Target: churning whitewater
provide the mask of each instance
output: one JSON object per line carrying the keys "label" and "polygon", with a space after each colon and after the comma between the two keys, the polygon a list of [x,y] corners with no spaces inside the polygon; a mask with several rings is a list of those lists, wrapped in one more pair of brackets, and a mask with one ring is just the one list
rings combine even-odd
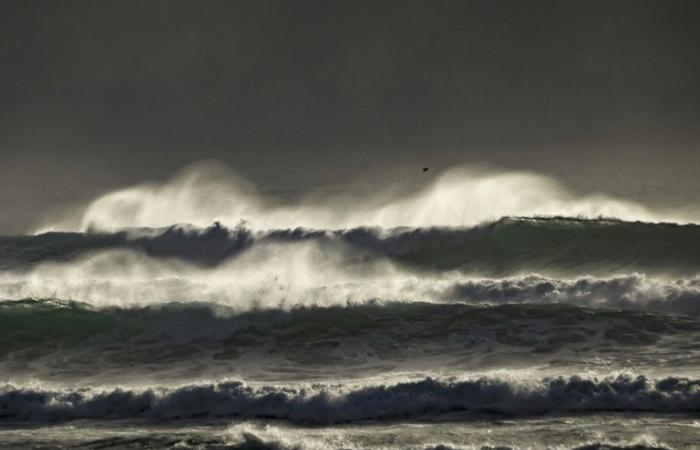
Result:
{"label": "churning whitewater", "polygon": [[162,184],[142,185],[106,194],[70,217],[57,219],[34,234],[0,237],[0,448],[397,449],[693,449],[700,440],[700,247],[700,226],[690,217],[601,196],[577,196],[551,179],[528,173],[497,173],[465,169],[452,170],[425,187],[401,194],[379,192],[370,198],[314,196],[280,204],[264,199],[248,184],[212,166],[198,166]]}

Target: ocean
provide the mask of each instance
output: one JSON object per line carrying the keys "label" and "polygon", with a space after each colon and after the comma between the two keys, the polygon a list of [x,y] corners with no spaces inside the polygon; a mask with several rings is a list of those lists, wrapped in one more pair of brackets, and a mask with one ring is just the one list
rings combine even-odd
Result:
{"label": "ocean", "polygon": [[519,449],[700,449],[700,225],[549,216],[506,217],[469,226],[424,226],[254,229],[246,226],[174,226],[52,232],[0,238],[0,448],[15,449]]}

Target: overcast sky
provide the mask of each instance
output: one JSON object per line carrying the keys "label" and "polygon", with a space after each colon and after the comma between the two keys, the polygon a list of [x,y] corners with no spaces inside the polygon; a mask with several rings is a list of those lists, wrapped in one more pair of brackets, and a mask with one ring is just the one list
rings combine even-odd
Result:
{"label": "overcast sky", "polygon": [[267,191],[345,189],[358,174],[377,183],[415,176],[418,167],[429,166],[436,172],[457,164],[486,163],[504,167],[540,171],[584,191],[604,192],[656,202],[695,203],[700,186],[700,1],[687,1],[521,1],[260,1],[66,1],[0,0],[0,232],[20,232],[46,210],[88,199],[99,193],[138,181],[164,179],[189,163],[204,159],[220,160]]}

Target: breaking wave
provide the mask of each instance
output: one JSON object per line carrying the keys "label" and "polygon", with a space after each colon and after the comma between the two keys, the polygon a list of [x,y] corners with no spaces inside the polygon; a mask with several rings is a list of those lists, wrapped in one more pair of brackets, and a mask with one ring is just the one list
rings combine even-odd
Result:
{"label": "breaking wave", "polygon": [[[312,442],[293,443],[286,439],[276,439],[272,437],[268,437],[263,433],[257,433],[250,431],[242,431],[240,435],[225,444],[221,442],[217,443],[209,442],[206,446],[206,450],[286,450],[327,449],[338,448],[325,442],[320,443]],[[641,436],[629,442],[592,442],[565,448],[569,450],[672,450],[672,448],[662,444],[647,436]],[[467,445],[440,444],[436,445],[422,446],[416,445],[399,447],[405,450],[516,450],[533,448],[531,446],[507,445]],[[171,442],[176,445],[170,448],[197,449],[202,448],[202,442],[196,438],[188,441]],[[547,448],[566,450],[561,446],[551,446]],[[341,448],[353,449],[360,448],[355,446],[346,447]],[[155,444],[162,444],[162,441]]]}
{"label": "breaking wave", "polygon": [[601,195],[578,196],[551,178],[528,172],[509,172],[463,167],[448,170],[416,191],[407,189],[405,185],[387,182],[384,188],[369,194],[348,189],[345,195],[330,195],[320,192],[292,201],[280,202],[267,199],[252,185],[234,174],[228,168],[212,163],[200,163],[188,168],[167,182],[143,184],[110,192],[94,200],[81,211],[64,220],[47,225],[43,230],[60,230],[115,229],[131,227],[161,227],[179,223],[189,223],[202,227],[217,221],[231,225],[245,219],[254,229],[277,229],[291,227],[307,227],[326,229],[366,226],[394,227],[469,226],[506,216],[536,215],[599,216],[615,217],[626,220],[661,221],[689,221],[683,214],[654,212],[639,204]]}
{"label": "breaking wave", "polygon": [[484,304],[559,304],[583,307],[637,310],[696,316],[700,314],[700,277],[673,278],[636,273],[605,277],[581,276],[558,278],[533,274],[503,278],[485,278],[456,272],[438,273],[417,273],[400,268],[384,259],[363,264],[312,246],[252,252],[244,257],[213,268],[204,268],[176,261],[155,259],[131,252],[103,252],[65,263],[44,263],[27,272],[0,272],[0,300],[43,299],[73,301],[100,308],[121,307],[135,308],[173,303],[206,303],[230,308],[234,313],[260,309],[290,309],[298,307],[359,305],[369,303],[399,303],[414,302]]}
{"label": "breaking wave", "polygon": [[136,390],[118,389],[99,391],[87,389],[52,391],[6,385],[0,389],[0,420],[17,422],[52,422],[79,419],[150,419],[167,420],[209,417],[249,419],[276,419],[301,424],[317,425],[378,420],[419,419],[454,412],[502,415],[514,417],[556,413],[625,412],[700,412],[700,380],[672,377],[654,380],[644,376],[620,375],[601,379],[576,376],[548,378],[532,383],[485,377],[459,381],[427,379],[415,382],[350,388],[334,385],[314,385],[306,387],[251,387],[235,381],[206,385],[190,385],[177,388]]}
{"label": "breaking wave", "polygon": [[[165,435],[159,436],[118,436],[80,442],[78,448],[93,449],[107,449],[144,448],[156,450],[304,450],[366,450],[370,448],[412,450],[525,450],[534,448],[529,445],[495,445],[469,444],[465,445],[447,444],[430,445],[406,444],[381,445],[377,447],[369,447],[360,443],[350,443],[330,442],[320,439],[311,439],[294,434],[292,437],[280,436],[269,436],[269,432],[256,430],[235,432],[235,436],[221,438],[205,436],[179,437]],[[643,436],[631,440],[610,442],[594,441],[579,445],[568,446],[558,445],[545,447],[552,450],[673,450],[672,448],[658,442],[652,437]],[[15,449],[13,441],[0,448]],[[375,431],[369,428],[368,433]]]}
{"label": "breaking wave", "polygon": [[521,273],[582,274],[604,274],[630,272],[671,273],[686,275],[700,272],[700,225],[678,225],[670,223],[626,222],[612,219],[536,218],[518,218],[512,217],[468,228],[358,228],[338,230],[282,229],[257,232],[243,226],[229,229],[218,224],[204,229],[175,226],[165,229],[134,229],[120,232],[52,233],[30,236],[0,238],[0,268],[4,270],[22,269],[46,261],[67,261],[96,252],[114,250],[133,250],[155,258],[174,258],[207,267],[218,265],[264,247],[313,244],[325,252],[343,252],[362,262],[383,259],[412,270],[431,271],[456,270],[484,275],[499,276]]}

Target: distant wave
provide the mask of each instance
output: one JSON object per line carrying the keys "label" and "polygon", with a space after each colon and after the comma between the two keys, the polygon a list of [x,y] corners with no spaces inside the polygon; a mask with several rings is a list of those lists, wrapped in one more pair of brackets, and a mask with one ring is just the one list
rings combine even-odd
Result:
{"label": "distant wave", "polygon": [[45,226],[43,230],[87,230],[91,228],[105,230],[132,227],[165,227],[177,223],[189,223],[202,227],[217,221],[232,226],[245,219],[256,230],[308,227],[320,229],[350,228],[364,226],[394,227],[471,226],[505,216],[557,215],[594,217],[605,216],[629,220],[686,222],[694,220],[691,215],[677,211],[652,210],[640,204],[599,194],[591,195],[576,194],[552,178],[529,172],[510,172],[474,167],[453,167],[434,178],[429,175],[396,182],[386,181],[381,188],[370,191],[360,181],[335,194],[318,190],[300,198],[288,198],[283,202],[262,195],[254,186],[232,173],[228,168],[214,163],[200,163],[189,167],[168,181],[157,183],[146,183],[112,191],[94,200],[79,211],[70,211],[66,218]]}
{"label": "distant wave", "polygon": [[642,376],[620,375],[612,378],[587,378],[578,376],[549,378],[531,384],[486,377],[462,381],[443,381],[427,378],[422,381],[348,389],[337,386],[314,386],[299,388],[269,386],[254,388],[239,382],[226,382],[208,385],[190,385],[172,389],[153,389],[139,390],[119,389],[100,391],[88,389],[52,391],[6,385],[0,389],[0,420],[18,422],[52,422],[79,419],[136,419],[141,418],[167,420],[208,417],[251,419],[278,419],[294,423],[319,425],[374,420],[420,419],[452,412],[504,415],[515,417],[552,413],[623,412],[700,412],[700,380],[672,377],[655,380]]}
{"label": "distant wave", "polygon": [[244,227],[230,229],[217,225],[202,230],[176,226],[161,230],[134,230],[111,233],[49,233],[40,235],[0,238],[0,270],[21,270],[46,261],[69,261],[84,255],[106,250],[134,250],[155,258],[175,258],[205,267],[215,266],[249,252],[256,248],[274,245],[313,244],[327,252],[339,252],[356,262],[385,259],[407,269],[425,271],[444,271],[453,270],[486,276],[499,276],[527,273],[608,275],[612,273],[637,272],[684,275],[700,273],[700,225],[630,222],[608,219],[549,218],[507,218],[470,228],[360,228],[337,230],[286,229],[266,231],[253,231]]}

